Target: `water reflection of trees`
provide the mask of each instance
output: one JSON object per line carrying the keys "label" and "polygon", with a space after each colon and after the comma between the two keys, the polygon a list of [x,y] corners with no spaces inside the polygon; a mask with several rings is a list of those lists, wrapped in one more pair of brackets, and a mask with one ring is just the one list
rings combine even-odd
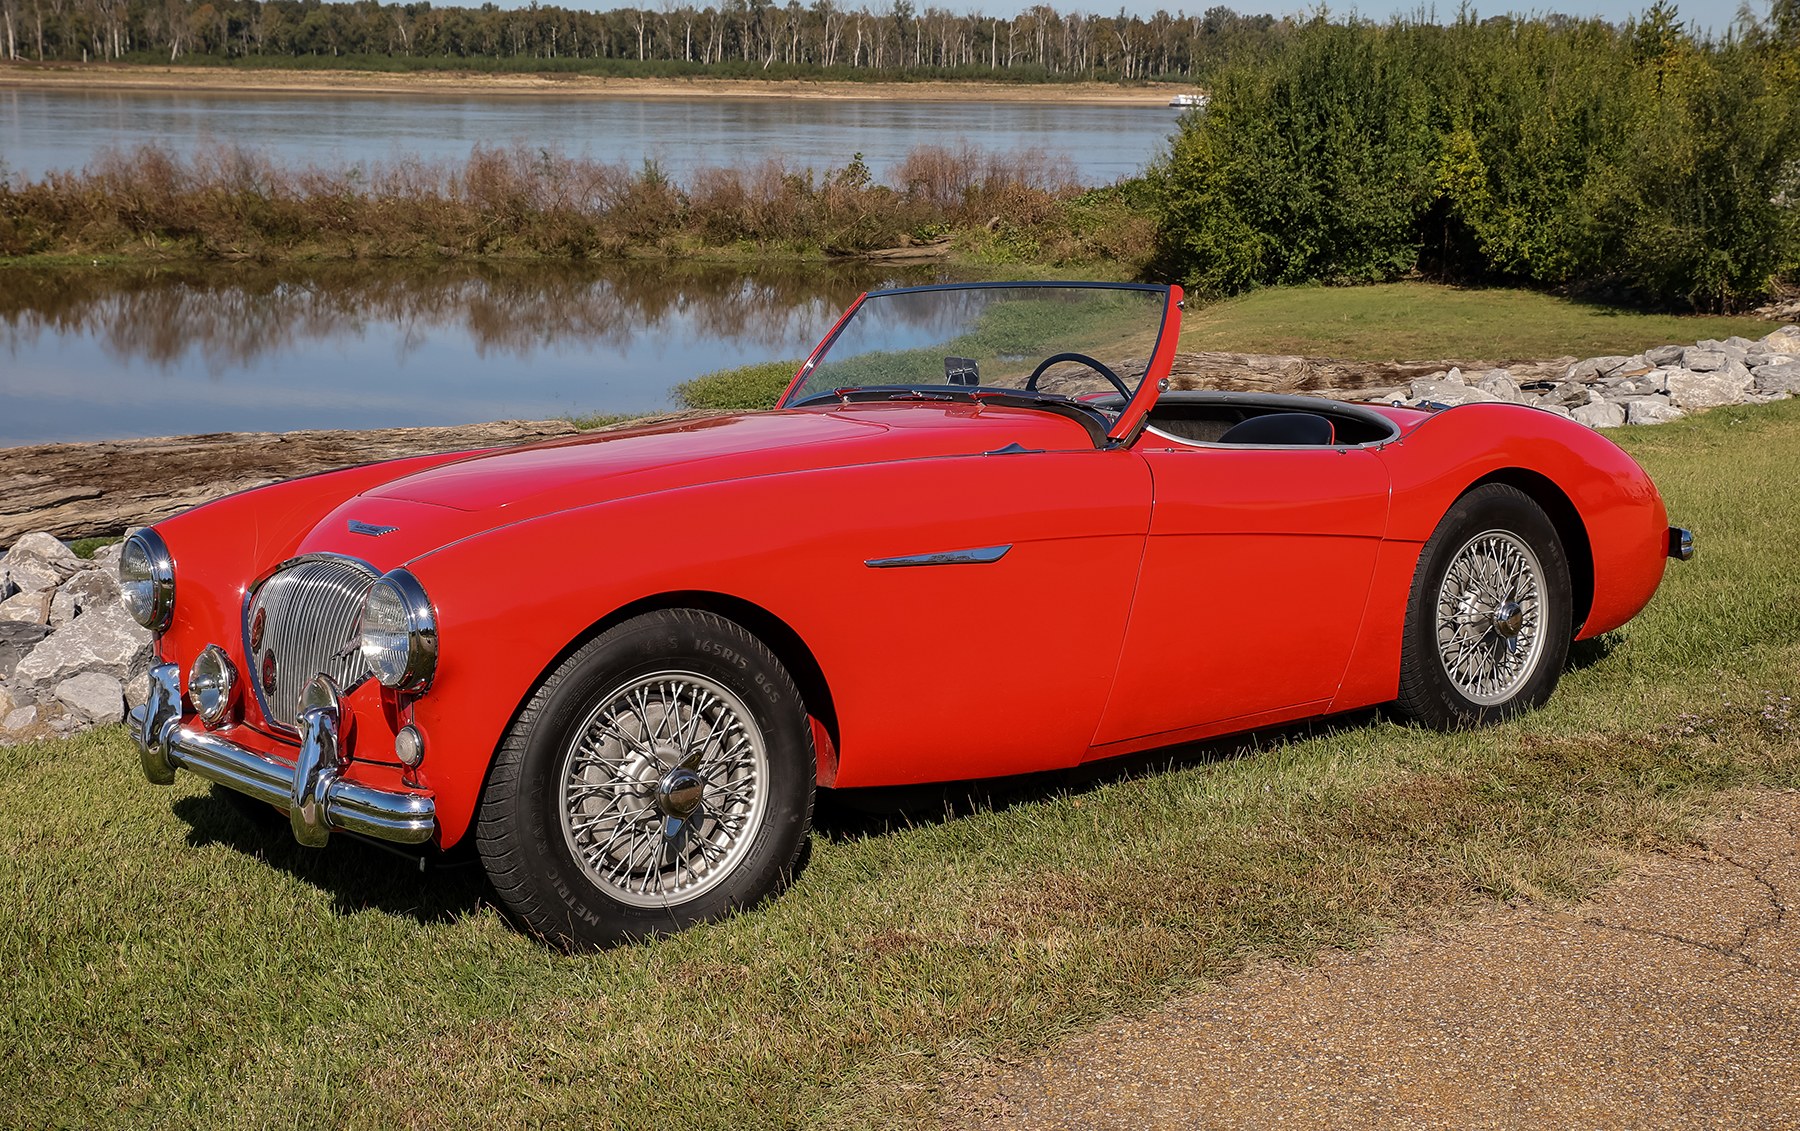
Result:
{"label": "water reflection of trees", "polygon": [[606,264],[551,263],[243,265],[105,269],[15,269],[0,273],[0,336],[13,351],[46,335],[91,337],[117,358],[166,368],[198,358],[213,373],[240,368],[313,342],[363,335],[373,323],[400,326],[400,350],[416,345],[428,330],[461,329],[482,357],[524,357],[545,349],[622,347],[638,336],[660,332],[720,341],[757,355],[786,352],[818,336],[840,309],[865,288],[935,281],[928,275],[860,265],[814,265],[756,268],[629,261]]}

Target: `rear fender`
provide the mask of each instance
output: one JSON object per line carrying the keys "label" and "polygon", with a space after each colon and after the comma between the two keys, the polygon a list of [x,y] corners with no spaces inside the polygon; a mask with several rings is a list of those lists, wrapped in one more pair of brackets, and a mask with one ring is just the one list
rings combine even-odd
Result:
{"label": "rear fender", "polygon": [[[1644,607],[1660,582],[1667,558],[1667,518],[1662,500],[1650,478],[1629,455],[1600,433],[1552,413],[1520,406],[1482,403],[1446,409],[1380,451],[1391,472],[1395,491],[1388,536],[1394,541],[1424,543],[1455,499],[1482,481],[1504,481],[1537,496],[1544,484],[1560,493],[1568,508],[1558,525],[1569,531],[1571,519],[1579,523],[1591,561],[1591,599],[1576,636],[1581,640],[1617,628]],[[1541,499],[1556,522],[1557,500],[1545,494]],[[1568,547],[1573,560],[1582,555],[1581,546]]]}

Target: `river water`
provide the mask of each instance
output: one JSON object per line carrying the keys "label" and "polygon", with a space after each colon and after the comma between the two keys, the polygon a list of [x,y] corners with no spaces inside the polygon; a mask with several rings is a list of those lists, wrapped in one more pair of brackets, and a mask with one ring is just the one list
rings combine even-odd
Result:
{"label": "river water", "polygon": [[811,266],[761,270],[637,263],[532,265],[326,265],[277,268],[0,269],[0,445],[233,431],[387,427],[656,411],[675,407],[671,387],[704,372],[753,362],[803,357],[861,290],[943,280],[940,271]]}
{"label": "river water", "polygon": [[[39,269],[0,268],[0,445],[222,431],[357,428],[650,411],[673,407],[672,386],[701,373],[751,362],[802,357],[860,290],[938,280],[943,273],[826,266],[753,271],[647,264],[412,267],[355,263],[329,266]],[[0,90],[0,178],[35,179],[52,169],[78,169],[104,150],[152,141],[182,153],[219,143],[253,146],[288,164],[333,167],[405,157],[462,161],[474,143],[544,147],[609,162],[654,160],[678,180],[697,167],[754,162],[778,154],[794,166],[839,167],[859,152],[878,178],[917,145],[967,143],[994,151],[1038,150],[1084,183],[1105,183],[1140,172],[1166,142],[1178,115],[1165,107],[1040,104],[822,101],[718,97],[666,99],[501,98]]]}
{"label": "river water", "polygon": [[990,151],[1037,150],[1070,167],[1081,184],[1105,184],[1139,173],[1168,142],[1179,112],[1168,107],[1005,102],[886,102],[708,96],[657,99],[528,97],[498,98],[437,96],[0,90],[0,161],[13,178],[39,179],[49,169],[81,169],[100,149],[154,142],[183,154],[210,144],[253,146],[286,163],[341,167],[405,156],[461,162],[475,143],[539,148],[633,166],[652,159],[679,181],[698,167],[740,165],[779,155],[792,167],[841,168],[858,152],[878,179],[916,146],[969,144]]}

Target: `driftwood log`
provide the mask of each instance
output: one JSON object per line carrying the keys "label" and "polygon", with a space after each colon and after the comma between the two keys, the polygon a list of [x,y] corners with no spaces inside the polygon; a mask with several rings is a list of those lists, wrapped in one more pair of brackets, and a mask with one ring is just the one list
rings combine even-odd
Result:
{"label": "driftwood log", "polygon": [[363,463],[418,454],[501,445],[574,433],[577,429],[565,420],[360,431],[302,431],[286,433],[237,433],[0,448],[0,547],[10,546],[23,533],[41,529],[66,540],[119,534],[129,527],[147,524],[226,494],[286,478]]}
{"label": "driftwood log", "polygon": [[[504,445],[573,434],[578,430],[568,421],[504,422],[464,426],[402,428],[366,431],[301,431],[282,433],[237,433],[0,448],[0,549],[29,531],[42,530],[64,539],[115,535],[233,492],[283,479],[362,463],[428,453]],[[1172,388],[1304,392],[1336,397],[1364,395],[1378,400],[1414,379],[1443,373],[1455,365],[1472,374],[1502,363],[1518,378],[1560,376],[1574,358],[1545,362],[1367,362],[1291,356],[1196,352],[1178,354],[1171,379]],[[656,420],[700,415],[689,411]]]}

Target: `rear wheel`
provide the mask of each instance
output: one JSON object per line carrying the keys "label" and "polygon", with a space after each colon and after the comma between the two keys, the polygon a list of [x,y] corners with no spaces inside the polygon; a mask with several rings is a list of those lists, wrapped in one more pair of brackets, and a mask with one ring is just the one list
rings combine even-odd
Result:
{"label": "rear wheel", "polygon": [[1465,494],[1451,507],[1421,552],[1410,596],[1403,639],[1400,690],[1395,708],[1405,717],[1443,730],[1505,718],[1544,703],[1558,683],[1571,637],[1572,600],[1568,564],[1560,538],[1544,512],[1525,493],[1504,484],[1485,484]]}
{"label": "rear wheel", "polygon": [[476,845],[496,893],[512,917],[528,930],[567,948],[586,948],[674,931],[751,905],[785,886],[809,832],[815,775],[810,726],[798,691],[777,658],[755,637],[734,622],[697,610],[663,610],[622,623],[580,648],[543,681],[500,745],[479,812]]}

